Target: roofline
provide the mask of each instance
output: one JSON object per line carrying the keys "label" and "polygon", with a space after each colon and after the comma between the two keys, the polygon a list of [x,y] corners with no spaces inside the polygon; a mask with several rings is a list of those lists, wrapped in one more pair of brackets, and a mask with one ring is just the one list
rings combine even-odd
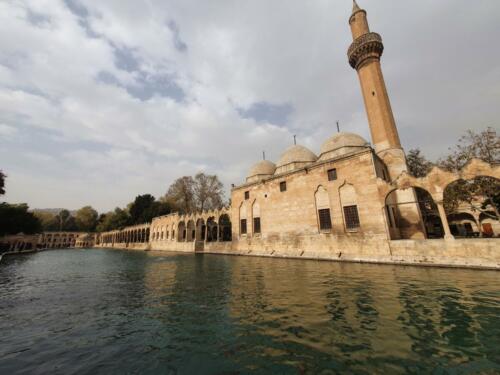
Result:
{"label": "roofline", "polygon": [[326,164],[334,162],[340,161],[351,158],[355,156],[360,155],[367,153],[375,154],[375,150],[371,146],[367,146],[364,150],[357,152],[352,153],[335,158],[328,159],[323,161],[317,161],[307,166],[287,172],[276,175],[276,174],[269,178],[257,181],[250,183],[245,183],[241,185],[235,187],[231,189],[231,192],[257,185],[262,184],[291,175],[293,174],[318,168]]}

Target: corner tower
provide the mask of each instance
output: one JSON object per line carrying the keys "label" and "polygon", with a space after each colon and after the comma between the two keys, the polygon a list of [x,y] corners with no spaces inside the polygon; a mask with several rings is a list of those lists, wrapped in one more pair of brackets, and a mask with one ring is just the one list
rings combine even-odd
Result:
{"label": "corner tower", "polygon": [[384,48],[381,35],[370,31],[366,11],[360,8],[357,3],[353,0],[353,9],[349,22],[353,38],[353,42],[348,50],[349,63],[358,73],[369,123],[372,141],[376,152],[387,164],[393,179],[401,172],[406,169],[406,164],[386,87],[381,67],[380,61]]}

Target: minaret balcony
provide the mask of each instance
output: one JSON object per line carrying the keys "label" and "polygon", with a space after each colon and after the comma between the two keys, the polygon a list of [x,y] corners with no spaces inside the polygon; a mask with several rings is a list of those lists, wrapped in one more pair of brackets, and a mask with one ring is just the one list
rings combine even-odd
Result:
{"label": "minaret balcony", "polygon": [[359,37],[352,43],[348,50],[349,63],[351,67],[357,70],[364,62],[371,58],[380,59],[384,48],[381,36],[377,33],[370,32]]}

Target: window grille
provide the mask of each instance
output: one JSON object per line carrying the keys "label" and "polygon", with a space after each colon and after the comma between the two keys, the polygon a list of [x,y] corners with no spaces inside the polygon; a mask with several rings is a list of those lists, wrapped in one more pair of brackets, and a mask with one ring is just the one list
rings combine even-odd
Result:
{"label": "window grille", "polygon": [[256,234],[260,234],[261,232],[261,226],[260,217],[259,219],[258,217],[253,219],[254,228],[254,233]]}
{"label": "window grille", "polygon": [[336,168],[334,168],[327,171],[328,176],[328,180],[331,181],[337,180],[337,172]]}
{"label": "window grille", "polygon": [[318,212],[320,226],[320,230],[330,230],[332,227],[330,212],[330,209],[319,209]]}
{"label": "window grille", "polygon": [[356,204],[351,206],[345,206],[344,209],[344,214],[346,223],[346,227],[349,231],[350,230],[356,229],[360,227],[360,223],[358,211]]}
{"label": "window grille", "polygon": [[247,220],[245,219],[241,219],[240,224],[240,230],[241,234],[246,234],[247,232]]}

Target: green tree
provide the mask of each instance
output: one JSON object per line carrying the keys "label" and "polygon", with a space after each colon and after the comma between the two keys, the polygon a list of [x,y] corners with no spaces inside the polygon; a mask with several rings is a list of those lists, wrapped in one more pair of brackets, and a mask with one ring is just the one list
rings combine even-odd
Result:
{"label": "green tree", "polygon": [[[490,177],[478,177],[473,180],[468,181],[462,180],[457,181],[451,184],[446,188],[444,196],[444,205],[448,213],[454,213],[458,207],[465,205],[469,209],[473,211],[479,211],[492,218],[499,219],[500,184],[498,180]],[[451,172],[459,172],[471,159],[476,158],[480,159],[491,164],[496,164],[500,163],[500,138],[494,129],[490,127],[480,133],[469,130],[458,141],[457,145],[451,148],[448,156],[439,160],[438,164],[441,168]]]}
{"label": "green tree", "polygon": [[0,203],[0,236],[11,234],[25,233],[26,234],[33,234],[41,232],[41,224],[37,217],[31,212],[29,212],[29,208],[27,204],[21,204],[13,205],[3,202],[5,203]]}
{"label": "green tree", "polygon": [[489,127],[480,133],[477,133],[471,130],[468,130],[465,135],[459,138],[458,143],[453,147],[449,149],[450,154],[447,156],[438,160],[438,165],[442,168],[451,172],[456,172],[462,169],[471,159],[476,158],[492,164],[500,163],[500,138],[497,134],[495,129]]}
{"label": "green tree", "polygon": [[42,231],[57,231],[59,228],[59,222],[55,215],[53,213],[42,211],[38,211],[36,210],[33,212],[40,222],[42,227]]}
{"label": "green tree", "polygon": [[139,224],[144,223],[150,221],[150,216],[153,210],[155,199],[152,195],[148,194],[143,194],[145,195],[140,195],[136,197],[134,201],[130,207],[130,216],[133,224]]}
{"label": "green tree", "polygon": [[90,206],[85,206],[78,210],[75,215],[76,224],[78,228],[78,230],[86,232],[91,232],[95,230],[97,223],[98,215],[97,211]]}
{"label": "green tree", "polygon": [[410,149],[406,156],[407,163],[410,174],[417,178],[424,177],[429,173],[433,166],[433,163],[427,160],[421,153],[421,149],[415,148],[417,149]]}
{"label": "green tree", "polygon": [[56,220],[57,219],[59,225],[58,229],[59,231],[68,230],[66,229],[69,223],[70,227],[71,225],[72,224],[67,222],[69,222],[71,216],[70,212],[66,209],[62,209],[56,216]]}
{"label": "green tree", "polygon": [[0,195],[4,195],[5,193],[5,181],[6,175],[0,169]]}
{"label": "green tree", "polygon": [[114,211],[106,213],[101,215],[99,219],[99,223],[97,225],[97,231],[101,232],[119,229],[123,228],[130,224],[131,219],[127,211],[117,207]]}

